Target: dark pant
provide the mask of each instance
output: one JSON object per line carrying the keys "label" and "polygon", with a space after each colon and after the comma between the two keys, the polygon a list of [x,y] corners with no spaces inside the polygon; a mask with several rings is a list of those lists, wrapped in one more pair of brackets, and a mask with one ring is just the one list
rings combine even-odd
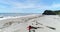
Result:
{"label": "dark pant", "polygon": [[36,31],[34,30],[29,30],[29,32],[33,31],[34,32]]}
{"label": "dark pant", "polygon": [[28,31],[31,32],[31,30]]}

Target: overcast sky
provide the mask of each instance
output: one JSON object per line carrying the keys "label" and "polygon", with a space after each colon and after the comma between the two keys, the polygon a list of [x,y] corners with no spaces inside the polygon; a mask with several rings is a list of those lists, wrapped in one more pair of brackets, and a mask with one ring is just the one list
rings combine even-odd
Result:
{"label": "overcast sky", "polygon": [[48,10],[60,10],[60,0],[0,0],[0,13],[41,13],[45,10],[47,9]]}

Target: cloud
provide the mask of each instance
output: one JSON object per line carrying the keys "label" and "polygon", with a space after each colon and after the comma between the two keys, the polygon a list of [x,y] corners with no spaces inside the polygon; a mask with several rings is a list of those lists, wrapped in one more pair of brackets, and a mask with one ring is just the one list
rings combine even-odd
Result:
{"label": "cloud", "polygon": [[40,0],[27,0],[24,2],[17,2],[17,0],[11,1],[13,0],[7,0],[2,2],[0,2],[11,6],[11,8],[21,8],[19,9],[24,8],[40,8],[45,9],[43,8],[49,7],[44,5],[43,5],[39,3],[38,5],[38,1]]}
{"label": "cloud", "polygon": [[24,9],[29,8],[39,8],[37,9],[41,8],[39,9],[45,9],[47,7],[49,6],[46,6],[39,3],[38,5],[39,0],[27,0],[24,2],[17,2],[17,0],[11,1],[13,0],[8,0],[4,1],[2,2],[1,0],[1,3],[3,3],[7,5],[10,5],[12,9],[13,8],[19,9],[18,8],[22,9],[26,8]]}
{"label": "cloud", "polygon": [[[32,11],[39,11],[39,10],[42,11],[48,9],[49,11],[50,9],[54,9],[60,7],[60,4],[58,4],[53,2],[52,3],[49,2],[49,3],[47,3],[47,4],[42,2],[41,0],[1,0],[0,3],[3,3],[4,4],[2,9],[6,9],[9,10],[10,13],[10,9],[11,11],[18,12],[20,11],[21,12],[21,11],[23,12],[28,10],[28,13],[30,11],[32,12]],[[50,3],[51,5],[48,5]],[[46,4],[46,5],[45,5]],[[32,10],[32,11],[31,10]]]}

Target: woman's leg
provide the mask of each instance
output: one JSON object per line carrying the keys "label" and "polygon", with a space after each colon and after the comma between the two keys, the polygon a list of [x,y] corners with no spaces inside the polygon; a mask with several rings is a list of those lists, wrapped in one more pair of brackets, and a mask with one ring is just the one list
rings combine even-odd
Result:
{"label": "woman's leg", "polygon": [[31,30],[28,31],[31,32]]}

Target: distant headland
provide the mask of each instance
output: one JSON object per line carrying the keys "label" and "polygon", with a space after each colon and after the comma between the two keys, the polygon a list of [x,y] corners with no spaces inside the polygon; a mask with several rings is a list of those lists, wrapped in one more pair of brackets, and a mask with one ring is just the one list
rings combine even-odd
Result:
{"label": "distant headland", "polygon": [[54,10],[56,11],[50,10],[46,10],[41,14],[46,15],[60,15],[60,10]]}

